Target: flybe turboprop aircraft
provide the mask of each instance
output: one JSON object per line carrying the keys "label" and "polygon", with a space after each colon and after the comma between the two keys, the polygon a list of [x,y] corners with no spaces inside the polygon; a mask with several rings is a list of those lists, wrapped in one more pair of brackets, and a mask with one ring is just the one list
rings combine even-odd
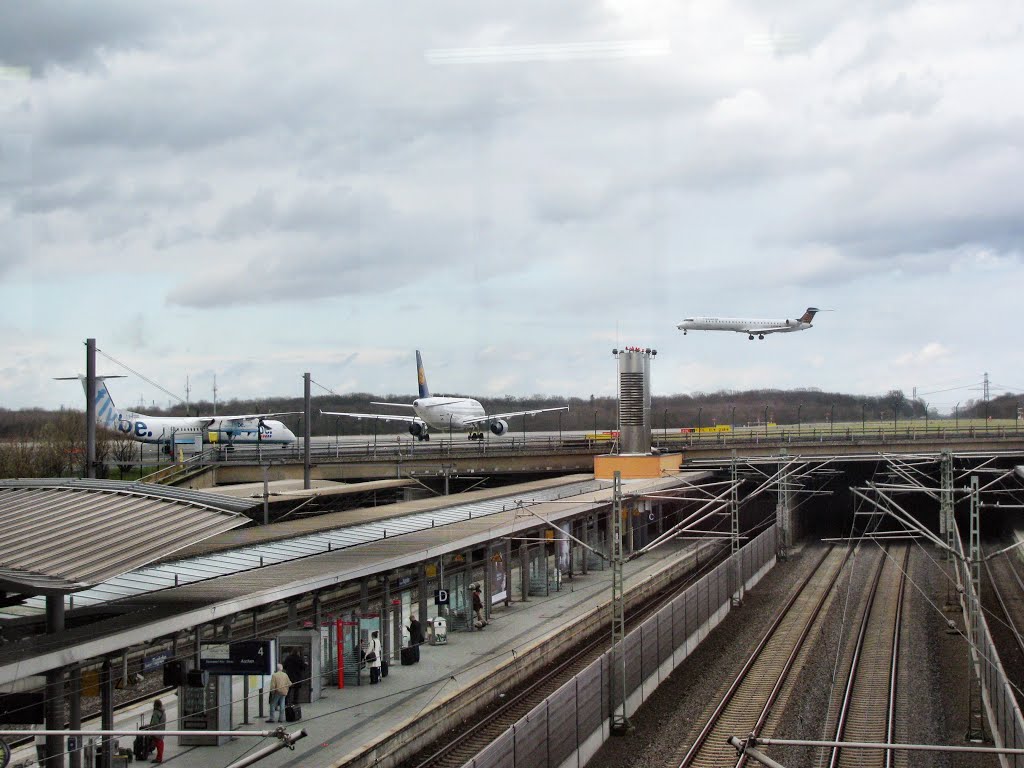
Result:
{"label": "flybe turboprop aircraft", "polygon": [[568,406],[487,415],[481,402],[471,398],[430,396],[420,352],[416,350],[419,396],[412,404],[377,402],[371,404],[411,409],[415,415],[397,415],[329,412],[320,411],[323,415],[405,422],[411,435],[421,440],[430,440],[430,429],[442,432],[448,431],[469,432],[469,439],[483,440],[484,436],[483,429],[488,428],[496,437],[505,434],[509,428],[507,419],[518,416],[532,415],[545,412],[568,410]]}
{"label": "flybe turboprop aircraft", "polygon": [[[286,445],[295,442],[296,436],[282,422],[268,419],[272,416],[290,415],[286,413],[272,413],[218,416],[174,417],[152,416],[116,408],[104,380],[115,376],[98,376],[96,383],[96,420],[98,425],[120,433],[140,442],[170,445],[172,441],[176,443],[193,443],[197,435],[204,442],[225,441],[227,445],[248,444]],[[58,380],[79,379],[87,392],[86,376],[62,377]]]}
{"label": "flybe turboprop aircraft", "polygon": [[703,317],[695,317],[687,318],[677,325],[678,329],[683,331],[685,335],[689,330],[702,331],[730,331],[748,334],[748,339],[753,340],[755,336],[762,340],[766,334],[800,331],[811,328],[813,319],[816,313],[830,310],[822,310],[817,308],[809,307],[802,316],[796,319],[754,319]]}

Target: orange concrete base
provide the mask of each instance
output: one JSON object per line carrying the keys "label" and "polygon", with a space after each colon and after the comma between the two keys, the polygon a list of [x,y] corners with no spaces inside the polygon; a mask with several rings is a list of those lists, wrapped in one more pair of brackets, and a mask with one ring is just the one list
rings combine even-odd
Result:
{"label": "orange concrete base", "polygon": [[648,455],[602,455],[594,457],[594,474],[597,479],[613,479],[614,471],[619,471],[622,479],[648,479],[661,477],[668,473],[678,473],[683,458],[681,452],[672,454]]}

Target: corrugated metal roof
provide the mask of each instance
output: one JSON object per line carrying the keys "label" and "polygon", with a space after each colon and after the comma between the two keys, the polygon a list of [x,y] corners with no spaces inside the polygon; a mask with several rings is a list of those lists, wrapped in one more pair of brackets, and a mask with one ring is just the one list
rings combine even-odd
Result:
{"label": "corrugated metal roof", "polygon": [[[78,661],[84,661],[232,615],[239,612],[303,595],[315,590],[425,562],[446,553],[461,551],[544,523],[518,509],[514,502],[503,512],[471,516],[447,526],[423,529],[402,536],[382,538],[360,546],[340,549],[263,568],[250,570],[127,598],[119,604],[126,609],[85,624],[71,626],[62,633],[35,636],[32,643],[10,643],[0,646],[0,684]],[[578,515],[584,510],[609,504],[611,492],[606,486],[603,490],[579,494],[571,503],[545,503],[533,493],[516,493],[512,499],[539,503],[539,512],[552,523]],[[681,485],[678,477],[623,483],[627,490],[647,493]],[[707,473],[691,473],[690,481]],[[563,485],[563,502],[569,489]]]}
{"label": "corrugated metal roof", "polygon": [[53,479],[0,481],[0,589],[11,592],[37,594],[78,591],[114,578],[204,539],[249,522],[242,512],[257,502],[150,484],[107,481]]}
{"label": "corrugated metal roof", "polygon": [[[515,508],[517,498],[532,503],[571,498],[610,487],[610,481],[587,480],[554,487],[449,506],[428,511],[239,548],[224,552],[161,563],[119,574],[75,595],[71,604],[76,607],[93,606],[120,599],[250,570],[377,541],[390,540],[402,535],[504,512]],[[26,600],[24,610],[39,613],[46,607],[41,598]]]}

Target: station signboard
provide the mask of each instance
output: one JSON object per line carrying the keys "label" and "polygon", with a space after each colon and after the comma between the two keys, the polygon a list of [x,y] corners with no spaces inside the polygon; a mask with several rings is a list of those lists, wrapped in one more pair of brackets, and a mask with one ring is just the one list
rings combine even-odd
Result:
{"label": "station signboard", "polygon": [[271,675],[273,656],[271,640],[257,640],[226,643],[204,643],[200,663],[200,669],[208,672],[212,675]]}

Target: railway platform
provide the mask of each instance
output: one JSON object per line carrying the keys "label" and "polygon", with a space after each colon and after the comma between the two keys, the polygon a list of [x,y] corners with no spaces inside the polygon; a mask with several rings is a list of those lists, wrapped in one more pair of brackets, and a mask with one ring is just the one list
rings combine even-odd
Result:
{"label": "railway platform", "polygon": [[[309,735],[295,744],[295,751],[283,750],[259,762],[269,768],[360,765],[386,760],[388,752],[402,740],[394,740],[408,725],[443,707],[456,695],[472,688],[484,692],[495,672],[561,632],[567,644],[579,630],[571,627],[611,601],[611,569],[595,570],[562,582],[561,589],[546,596],[493,606],[489,624],[480,632],[449,632],[446,645],[423,644],[420,663],[402,667],[396,658],[390,661],[388,676],[379,684],[370,686],[368,671],[363,669],[359,684],[325,688],[319,701],[302,705],[302,721],[284,724],[289,733],[303,727]],[[223,768],[250,752],[270,743],[270,739],[238,738],[218,747],[179,747],[176,737],[167,737],[163,763],[200,768]],[[696,541],[677,540],[625,565],[627,591],[640,586],[668,570],[698,559]],[[236,678],[232,722],[239,731],[272,728],[259,715],[259,692],[252,689],[248,703],[250,723],[242,723],[245,705],[240,678]],[[139,707],[118,716],[117,728],[139,723],[145,708]],[[175,728],[178,711],[175,695],[164,696],[169,729]],[[121,746],[131,746],[132,737],[121,737]],[[28,757],[30,746],[14,758]]]}

